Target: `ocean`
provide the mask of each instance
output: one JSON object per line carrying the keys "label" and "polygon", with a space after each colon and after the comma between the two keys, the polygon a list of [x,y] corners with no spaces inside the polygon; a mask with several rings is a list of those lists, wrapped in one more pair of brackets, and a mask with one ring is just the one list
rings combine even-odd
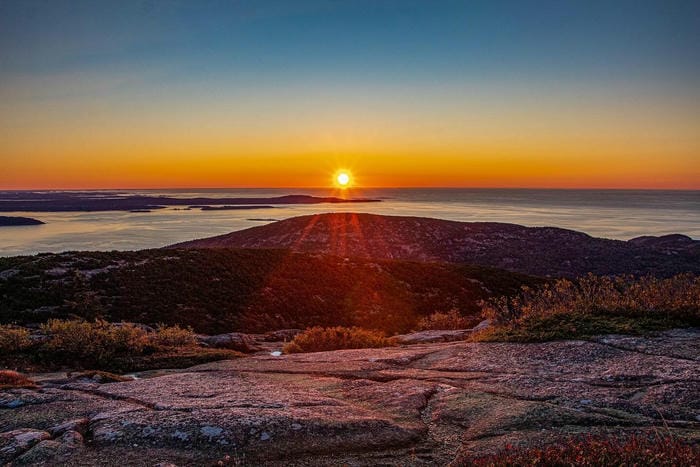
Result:
{"label": "ocean", "polygon": [[[0,227],[0,256],[7,256],[76,250],[132,250],[159,247],[186,240],[217,235],[295,216],[329,212],[362,212],[391,215],[430,217],[469,222],[483,221],[515,223],[528,226],[554,226],[582,231],[593,236],[625,240],[643,235],[684,234],[700,240],[700,191],[586,190],[500,189],[356,189],[349,190],[348,196],[382,199],[381,203],[290,205],[282,205],[264,209],[208,211],[168,208],[139,213],[122,211],[92,212],[15,212],[1,214],[32,217],[44,221],[45,225],[17,227]],[[328,189],[180,189],[176,190],[115,190],[125,194],[160,195],[174,197],[260,197],[300,194],[330,196],[338,194]]]}

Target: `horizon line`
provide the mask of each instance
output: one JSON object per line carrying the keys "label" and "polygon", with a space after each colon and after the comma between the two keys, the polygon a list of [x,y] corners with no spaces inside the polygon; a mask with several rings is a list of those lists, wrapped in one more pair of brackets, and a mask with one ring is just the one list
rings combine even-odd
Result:
{"label": "horizon line", "polygon": [[[363,186],[343,189],[343,191],[362,190],[370,190],[375,189],[379,190],[398,189],[416,190],[421,189],[443,190],[453,189],[476,190],[540,190],[563,191],[678,191],[689,192],[700,191],[700,187],[696,188],[670,188],[648,187],[558,187],[519,186],[515,187],[501,186],[489,186],[485,187],[479,186]],[[211,187],[195,186],[187,187],[112,187],[98,188],[94,187],[84,188],[0,188],[0,192],[30,192],[45,191],[66,192],[97,191],[136,191],[140,190],[147,191],[170,190],[302,190],[306,189],[315,190],[325,190],[338,191],[337,187],[323,186],[289,187],[253,186]]]}

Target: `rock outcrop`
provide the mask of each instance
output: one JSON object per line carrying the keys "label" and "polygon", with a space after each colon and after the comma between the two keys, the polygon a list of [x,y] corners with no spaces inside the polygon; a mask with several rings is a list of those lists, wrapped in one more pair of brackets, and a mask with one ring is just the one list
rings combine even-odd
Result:
{"label": "rock outcrop", "polygon": [[232,465],[448,465],[456,456],[492,452],[505,446],[572,433],[629,431],[655,428],[696,440],[700,439],[700,330],[673,330],[654,337],[603,336],[592,341],[565,341],[536,344],[454,342],[282,356],[258,356],[203,365],[146,379],[106,384],[41,380],[41,390],[20,389],[0,391],[0,454],[2,463],[64,462],[82,465],[202,465],[224,460]]}
{"label": "rock outcrop", "polygon": [[234,333],[229,333],[213,335],[202,335],[198,336],[198,342],[204,346],[214,348],[223,348],[235,350],[246,353],[254,352],[261,349],[256,345],[256,341],[253,335],[243,333],[233,332]]}

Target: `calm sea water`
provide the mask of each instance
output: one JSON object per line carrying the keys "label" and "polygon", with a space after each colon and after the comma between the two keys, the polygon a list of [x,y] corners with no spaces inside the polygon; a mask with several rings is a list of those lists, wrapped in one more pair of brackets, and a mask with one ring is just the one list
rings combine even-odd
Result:
{"label": "calm sea water", "polygon": [[[463,221],[491,221],[515,223],[530,226],[555,226],[582,231],[595,236],[619,239],[627,239],[642,235],[685,234],[700,240],[700,191],[566,190],[457,189],[354,189],[349,196],[381,198],[384,202],[362,204],[281,206],[270,209],[238,211],[212,211],[164,209],[145,213],[114,212],[70,213],[9,213],[5,215],[22,215],[43,220],[46,225],[0,228],[0,256],[79,250],[130,250],[159,247],[181,241],[221,234],[266,223],[250,219],[283,219],[295,216],[327,212],[364,212],[381,214],[421,216]],[[208,189],[204,190],[126,190],[122,192],[180,197],[233,197],[276,196],[287,194],[333,195],[330,191],[319,189]]]}

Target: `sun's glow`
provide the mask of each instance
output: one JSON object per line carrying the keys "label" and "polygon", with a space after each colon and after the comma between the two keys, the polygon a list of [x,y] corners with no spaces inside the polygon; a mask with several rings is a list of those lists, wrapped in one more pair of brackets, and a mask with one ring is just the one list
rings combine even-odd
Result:
{"label": "sun's glow", "polygon": [[345,188],[349,186],[351,182],[351,177],[349,173],[345,171],[339,171],[336,176],[336,180],[335,180],[338,186],[342,188]]}

